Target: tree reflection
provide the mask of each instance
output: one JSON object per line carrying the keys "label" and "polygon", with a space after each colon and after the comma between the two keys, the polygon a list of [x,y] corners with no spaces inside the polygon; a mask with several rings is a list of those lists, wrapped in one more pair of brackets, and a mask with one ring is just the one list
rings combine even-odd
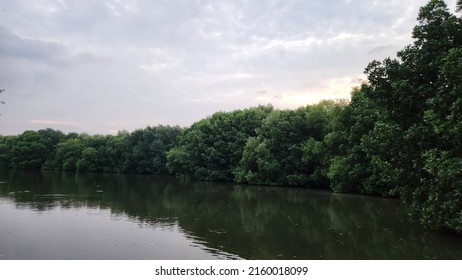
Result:
{"label": "tree reflection", "polygon": [[17,207],[25,207],[39,211],[45,211],[56,208],[97,208],[109,209],[113,215],[126,215],[143,226],[168,226],[177,223],[190,239],[213,253],[220,252],[236,255],[247,259],[462,259],[462,244],[460,237],[439,232],[427,231],[405,218],[405,210],[398,201],[374,197],[334,194],[327,192],[290,188],[258,187],[254,186],[181,181],[167,176],[144,176],[107,174],[12,171],[7,174],[0,174],[0,181],[7,181],[0,188],[0,195],[15,201]]}

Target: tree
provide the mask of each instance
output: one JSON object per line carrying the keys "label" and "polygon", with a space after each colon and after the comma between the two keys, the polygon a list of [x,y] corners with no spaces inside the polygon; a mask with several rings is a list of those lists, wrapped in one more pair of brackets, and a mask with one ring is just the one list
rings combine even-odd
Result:
{"label": "tree", "polygon": [[155,127],[148,127],[144,129],[136,130],[125,138],[127,142],[126,144],[129,148],[123,164],[123,172],[134,173],[157,174],[167,174],[169,173],[166,167],[167,159],[167,153],[173,146],[176,142],[182,131],[181,127],[175,126],[175,127],[159,125]]}
{"label": "tree", "polygon": [[11,159],[13,155],[12,151],[14,146],[17,141],[17,136],[0,136],[0,163],[5,167],[11,166]]}
{"label": "tree", "polygon": [[343,109],[339,115],[333,121],[333,132],[326,137],[326,144],[328,149],[332,151],[328,175],[332,189],[337,192],[351,192],[377,194],[373,189],[365,189],[364,181],[372,175],[371,156],[367,153],[362,145],[362,139],[368,132],[372,130],[380,114],[375,105],[368,96],[371,90],[370,86],[364,83],[361,87],[355,88],[352,92],[351,103]]}
{"label": "tree", "polygon": [[56,156],[56,160],[58,165],[62,170],[71,171],[77,171],[77,163],[80,158],[84,148],[84,146],[80,137],[72,137],[58,144],[57,149]]}
{"label": "tree", "polygon": [[106,136],[107,140],[104,153],[106,158],[105,164],[103,168],[104,172],[116,173],[120,173],[124,171],[124,163],[127,157],[128,157],[127,153],[129,152],[130,148],[128,140],[130,134],[125,131],[121,131],[115,136]]}
{"label": "tree", "polygon": [[167,166],[170,171],[180,177],[201,180],[234,181],[234,171],[242,156],[244,146],[248,138],[256,135],[255,130],[260,126],[263,119],[273,110],[272,106],[260,106],[258,107],[242,110],[236,110],[232,112],[218,112],[207,118],[194,123],[191,127],[185,130],[180,137],[178,144],[173,147],[167,154]]}
{"label": "tree", "polygon": [[[340,133],[352,138],[346,143],[349,148],[342,151],[333,158],[329,175],[335,191],[352,191],[348,186],[359,186],[359,192],[377,193],[399,195],[410,208],[412,216],[428,227],[462,231],[462,197],[461,193],[462,171],[461,131],[462,91],[462,20],[450,14],[445,3],[440,0],[432,0],[420,9],[417,26],[413,30],[414,42],[398,53],[398,58],[371,62],[366,69],[368,84],[361,88],[361,95],[354,96],[345,116],[344,129],[340,128]],[[353,106],[369,104],[366,108]]]}
{"label": "tree", "polygon": [[275,110],[268,115],[257,130],[257,135],[248,139],[243,152],[241,160],[235,171],[236,181],[254,184],[285,185],[302,186],[326,186],[325,156],[326,152],[323,140],[329,129],[330,115],[339,105],[331,101],[325,101],[315,105],[311,105],[293,110]]}
{"label": "tree", "polygon": [[[4,93],[6,90],[4,89],[0,89],[0,94]],[[4,101],[0,101],[0,104],[3,104],[4,106],[5,102]],[[1,114],[0,113],[0,115],[1,115]]]}
{"label": "tree", "polygon": [[12,150],[11,160],[10,164],[12,168],[39,169],[40,169],[46,160],[47,152],[46,146],[43,144],[42,139],[39,133],[34,131],[26,131],[18,136]]}
{"label": "tree", "polygon": [[42,143],[45,145],[46,149],[46,160],[42,167],[45,169],[54,169],[58,168],[58,164],[55,160],[56,156],[57,146],[65,137],[65,134],[60,131],[55,130],[48,128],[43,130],[39,130],[38,133],[42,139]]}

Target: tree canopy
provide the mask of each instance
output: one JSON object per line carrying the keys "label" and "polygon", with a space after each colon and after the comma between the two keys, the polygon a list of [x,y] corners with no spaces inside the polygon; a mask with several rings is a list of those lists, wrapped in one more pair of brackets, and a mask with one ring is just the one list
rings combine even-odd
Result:
{"label": "tree canopy", "polygon": [[148,127],[131,132],[120,132],[116,135],[94,135],[70,133],[66,135],[62,132],[50,129],[36,131],[27,131],[17,136],[10,136],[0,137],[0,161],[12,168],[51,169],[59,169],[67,171],[114,172],[149,174],[169,174],[166,165],[166,152],[172,148],[182,131],[180,127],[160,126]]}
{"label": "tree canopy", "polygon": [[354,91],[351,101],[335,133],[342,135],[344,143],[348,148],[339,151],[331,160],[329,175],[332,187],[336,191],[350,191],[400,196],[409,207],[413,216],[423,224],[435,228],[446,228],[462,232],[462,106],[462,20],[450,14],[445,3],[440,0],[432,0],[420,9],[417,26],[413,30],[414,43],[397,53],[397,58],[371,62],[366,69],[367,83]]}

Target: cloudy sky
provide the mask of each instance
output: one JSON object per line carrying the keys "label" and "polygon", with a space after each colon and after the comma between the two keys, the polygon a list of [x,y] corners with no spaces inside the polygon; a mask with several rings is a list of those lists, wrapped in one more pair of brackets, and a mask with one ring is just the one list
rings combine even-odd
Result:
{"label": "cloudy sky", "polygon": [[[124,129],[129,131],[159,124],[187,126],[218,111],[228,111],[271,103],[277,108],[294,108],[326,99],[349,98],[350,89],[363,77],[363,70],[371,60],[395,56],[396,52],[412,41],[411,34],[420,7],[426,4],[428,0],[322,0],[240,1],[198,0],[119,0],[93,1],[3,0],[0,5],[0,88],[7,89],[0,97],[6,104],[0,106],[0,135],[18,134],[28,129],[36,130],[49,127],[66,132],[87,132],[91,134],[110,134]],[[456,0],[445,1],[453,12]]]}

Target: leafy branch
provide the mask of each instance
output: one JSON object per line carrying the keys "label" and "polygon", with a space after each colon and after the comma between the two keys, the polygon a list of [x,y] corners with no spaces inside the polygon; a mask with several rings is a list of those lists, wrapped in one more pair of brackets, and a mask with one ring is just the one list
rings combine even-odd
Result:
{"label": "leafy branch", "polygon": [[[7,90],[4,89],[0,89],[0,94],[1,94]],[[0,100],[0,103],[4,105],[5,104],[7,104],[2,100]]]}

